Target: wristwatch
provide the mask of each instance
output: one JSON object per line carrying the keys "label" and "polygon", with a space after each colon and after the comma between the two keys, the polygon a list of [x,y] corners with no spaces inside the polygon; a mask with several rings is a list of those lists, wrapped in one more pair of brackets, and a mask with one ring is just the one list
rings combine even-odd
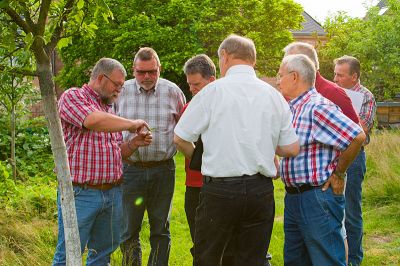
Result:
{"label": "wristwatch", "polygon": [[346,172],[341,172],[337,170],[334,170],[333,174],[334,174],[339,177],[339,178],[343,180],[345,179],[347,175]]}

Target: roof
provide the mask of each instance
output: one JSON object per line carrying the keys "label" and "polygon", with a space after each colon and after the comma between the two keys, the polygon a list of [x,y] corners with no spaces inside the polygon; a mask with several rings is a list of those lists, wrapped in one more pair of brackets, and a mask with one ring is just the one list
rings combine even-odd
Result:
{"label": "roof", "polygon": [[319,23],[306,12],[304,10],[302,13],[304,20],[302,23],[303,28],[300,30],[291,30],[293,36],[310,36],[316,33],[319,36],[326,36],[327,34]]}

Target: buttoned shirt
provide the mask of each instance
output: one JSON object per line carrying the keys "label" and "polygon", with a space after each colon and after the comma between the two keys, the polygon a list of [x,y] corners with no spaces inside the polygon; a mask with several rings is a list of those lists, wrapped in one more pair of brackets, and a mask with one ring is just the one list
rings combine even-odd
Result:
{"label": "buttoned shirt", "polygon": [[265,82],[257,78],[254,69],[247,65],[236,65],[229,68],[225,76],[207,85],[198,93],[193,98],[182,116],[175,129],[175,134],[186,141],[192,142],[196,141],[201,133],[204,148],[201,171],[203,175],[215,177],[233,177],[260,173],[265,176],[276,176],[276,171],[274,160],[276,147],[291,144],[297,141],[297,137],[291,124],[291,113],[287,103],[279,92]]}
{"label": "buttoned shirt", "polygon": [[[130,119],[142,119],[146,121],[152,129],[153,140],[149,146],[141,147],[130,156],[130,161],[141,161],[145,162],[152,161],[162,161],[172,158],[176,152],[176,148],[173,142],[173,130],[180,117],[181,112],[186,100],[184,95],[177,85],[165,79],[159,78],[155,88],[147,91],[140,87],[136,79],[132,79],[125,82],[124,87],[115,106],[117,114],[122,117]],[[123,136],[124,140],[130,139],[134,134],[127,132],[123,132]]]}
{"label": "buttoned shirt", "polygon": [[[376,112],[376,103],[373,95],[367,88],[363,86],[358,82],[351,90],[362,93],[364,95],[362,105],[359,114],[360,119],[363,125],[365,125],[368,129],[369,132],[373,126],[375,114]],[[369,139],[369,134],[367,134],[367,138],[364,144],[365,145],[369,143],[370,137]]]}
{"label": "buttoned shirt", "polygon": [[295,157],[282,159],[280,167],[281,177],[286,186],[300,186],[304,184],[309,184],[314,186],[323,185],[336,168],[341,151],[345,150],[353,140],[362,130],[359,125],[355,123],[341,112],[337,106],[317,92],[315,88],[311,89],[289,102],[293,115],[293,125],[299,138],[300,146],[300,153]]}
{"label": "buttoned shirt", "polygon": [[122,163],[120,147],[119,146],[122,140],[122,133],[99,132],[87,129],[83,125],[85,118],[92,112],[97,111],[113,113],[111,106],[102,103],[98,93],[85,84],[82,88],[72,88],[64,92],[60,98],[58,104],[59,111],[69,162],[72,180],[72,182],[93,184],[114,183],[121,178],[122,172]]}

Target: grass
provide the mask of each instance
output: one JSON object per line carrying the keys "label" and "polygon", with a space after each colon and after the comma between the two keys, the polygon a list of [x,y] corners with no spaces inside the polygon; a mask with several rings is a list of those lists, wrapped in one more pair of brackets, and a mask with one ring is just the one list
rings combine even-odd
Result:
{"label": "grass", "polygon": [[[363,201],[364,229],[365,227],[364,244],[365,257],[362,265],[400,265],[400,132],[393,131],[389,132],[385,131],[373,134],[371,142],[366,148],[367,158],[367,174],[364,182]],[[21,186],[16,189],[23,191],[28,191],[9,207],[0,209],[0,265],[12,266],[17,265],[50,265],[57,240],[57,229],[56,218],[52,214],[55,209],[55,183],[48,183],[42,184],[42,194],[33,194],[32,186],[37,192],[40,188],[36,179],[34,184]],[[192,259],[188,249],[192,246],[183,206],[185,186],[184,187],[185,176],[182,157],[179,153],[176,157],[177,168],[175,192],[171,216],[171,232],[172,242],[170,258],[170,265],[183,266],[192,265]],[[271,241],[270,252],[273,256],[273,265],[283,265],[283,204],[284,190],[281,180],[274,181],[275,189],[276,213],[273,234]],[[143,223],[141,238],[143,245],[143,265],[146,265],[149,252],[149,224],[146,217]],[[121,254],[118,249],[112,256],[111,265],[120,265]],[[40,204],[38,208],[37,200]]]}

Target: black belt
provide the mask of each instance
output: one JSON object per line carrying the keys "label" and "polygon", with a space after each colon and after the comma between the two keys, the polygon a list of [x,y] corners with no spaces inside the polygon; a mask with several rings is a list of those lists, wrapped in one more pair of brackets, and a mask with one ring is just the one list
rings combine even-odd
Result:
{"label": "black belt", "polygon": [[124,162],[125,163],[129,165],[134,166],[140,168],[151,168],[159,166],[171,161],[173,159],[169,159],[161,161],[136,161],[136,162],[125,159]]}
{"label": "black belt", "polygon": [[213,182],[220,183],[227,182],[231,182],[245,180],[265,179],[267,178],[269,178],[259,173],[252,175],[246,175],[234,177],[219,177],[203,176],[203,183],[208,183]]}
{"label": "black belt", "polygon": [[72,185],[75,186],[81,187],[85,189],[89,189],[88,188],[92,189],[105,190],[109,190],[113,188],[122,184],[122,178],[120,178],[120,179],[113,183],[96,184],[80,183],[72,182]]}
{"label": "black belt", "polygon": [[309,184],[305,184],[298,187],[289,187],[285,186],[285,189],[287,193],[292,194],[298,194],[314,189],[319,188],[323,185],[317,186],[313,186]]}

